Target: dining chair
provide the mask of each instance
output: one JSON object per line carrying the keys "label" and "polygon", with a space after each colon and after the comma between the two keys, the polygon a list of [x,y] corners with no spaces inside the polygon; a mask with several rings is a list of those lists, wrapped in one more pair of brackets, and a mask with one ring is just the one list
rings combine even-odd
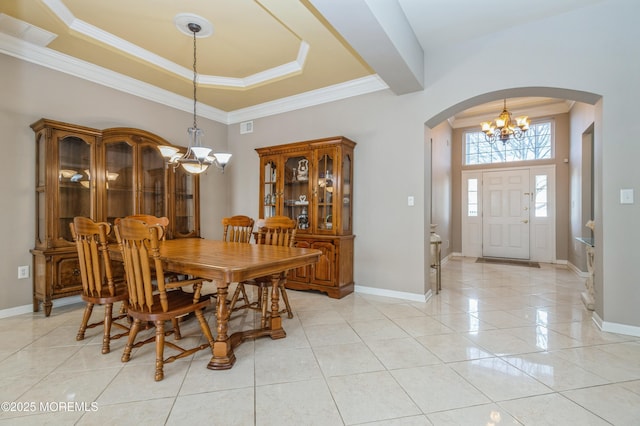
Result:
{"label": "dining chair", "polygon": [[[161,239],[165,240],[167,236],[167,228],[169,225],[169,219],[164,216],[156,216],[148,214],[135,214],[124,217],[130,219],[140,220],[150,225],[157,225],[162,227],[163,233]],[[173,320],[173,331],[166,333],[166,335],[174,333],[179,340],[180,336],[180,328],[179,326],[180,322],[192,317],[194,315],[186,315],[181,318],[177,318]],[[182,275],[169,271],[165,271],[164,276],[165,281],[170,282],[174,282],[183,279]],[[122,218],[116,218],[113,225],[117,225]]]}
{"label": "dining chair", "polygon": [[[111,261],[108,249],[108,236],[111,231],[111,226],[105,222],[97,222],[85,217],[76,217],[70,224],[71,233],[77,249],[82,286],[81,298],[86,304],[81,324],[76,337],[78,341],[84,340],[86,329],[103,325],[103,335],[102,354],[110,353],[110,341],[128,335],[129,327],[117,321],[126,317],[128,295],[124,278],[114,279]],[[98,322],[89,323],[95,305],[104,305],[104,318]],[[118,316],[113,317],[113,304],[122,302],[122,310]],[[127,331],[117,334],[111,335],[112,325]]]}
{"label": "dining chair", "polygon": [[[293,247],[295,242],[295,237],[297,229],[297,221],[285,216],[273,216],[268,218],[264,219],[264,225],[259,228],[255,235],[255,240],[256,244],[261,244],[278,246]],[[246,303],[237,309],[246,308],[258,308],[261,312],[261,326],[264,328],[266,324],[268,315],[268,300],[269,288],[272,284],[271,276],[266,276],[242,282],[237,284],[243,289],[245,285],[253,285],[258,287],[258,301],[253,303]],[[286,307],[279,313],[287,313],[288,318],[293,318],[293,314],[289,302],[285,286],[286,278],[282,278],[278,285],[279,293]],[[229,314],[236,309],[235,304],[238,300],[234,300],[237,289],[229,305]]]}
{"label": "dining chair", "polygon": [[[159,252],[159,247],[164,231],[160,225],[151,225],[139,220],[124,218],[115,226],[116,238],[123,258],[129,293],[129,315],[134,319],[122,357],[122,363],[130,360],[132,347],[138,347],[155,340],[156,348],[156,357],[155,380],[159,381],[164,378],[163,365],[190,355],[197,351],[210,347],[213,355],[213,337],[202,310],[210,304],[210,298],[200,299],[200,290],[203,279],[197,278],[172,282],[165,282],[163,266]],[[165,340],[164,323],[169,320],[175,323],[176,318],[193,311],[208,342],[188,349],[183,348],[172,342]],[[154,322],[156,329],[155,337],[136,343],[135,339],[143,323]],[[165,345],[177,350],[179,353],[164,359],[164,351]],[[193,293],[167,290],[184,286],[193,286]],[[175,333],[175,341],[180,339],[179,333]],[[155,274],[156,280],[155,287],[152,281]]]}
{"label": "dining chair", "polygon": [[[254,219],[243,215],[238,215],[230,217],[226,217],[222,219],[223,231],[223,241],[245,243],[250,243],[253,233]],[[229,305],[235,307],[229,309],[229,315],[234,310],[244,309],[258,306],[258,301],[251,303],[243,283],[237,283],[237,285]],[[239,300],[242,300],[244,304],[240,306],[235,306]]]}
{"label": "dining chair", "polygon": [[243,215],[237,215],[230,217],[226,217],[222,219],[223,231],[223,241],[232,242],[250,243],[253,233],[254,219]]}

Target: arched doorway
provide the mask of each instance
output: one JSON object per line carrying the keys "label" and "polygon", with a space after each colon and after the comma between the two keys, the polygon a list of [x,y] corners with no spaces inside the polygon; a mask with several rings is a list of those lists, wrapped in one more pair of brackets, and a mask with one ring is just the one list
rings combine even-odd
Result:
{"label": "arched doorway", "polygon": [[[463,111],[490,102],[515,97],[547,97],[564,99],[580,102],[592,106],[600,100],[602,96],[591,93],[566,89],[543,87],[525,87],[508,89],[483,94],[462,101],[445,109],[425,122],[425,134],[426,152],[430,153],[429,160],[431,164],[427,166],[425,177],[427,181],[426,188],[431,188],[435,182],[441,180],[442,176],[433,175],[437,169],[442,169],[442,165],[433,161],[442,161],[438,157],[437,150],[449,144],[460,143],[452,140],[453,136],[452,129],[446,137],[438,136],[446,133],[441,127],[447,127],[450,118]],[[456,193],[452,192],[448,199],[441,194],[438,190],[434,188],[429,194],[430,205],[426,206],[425,229],[429,229],[431,223],[439,223],[439,233],[444,234],[443,243],[444,257],[461,251],[455,242],[460,240],[460,208],[459,191]],[[443,220],[437,217],[440,207],[435,207],[444,203],[450,203],[448,207],[452,217],[448,225],[444,222],[450,229],[442,229]],[[449,176],[451,187],[459,187],[461,183],[460,176]],[[448,171],[451,172],[452,166],[459,159],[453,151]],[[568,245],[575,235],[569,232],[570,237],[562,238],[562,244]],[[567,223],[574,220],[567,211],[562,211]],[[444,241],[448,236],[451,240],[451,244],[448,248]],[[559,162],[568,162],[568,154],[566,158],[560,158]],[[573,230],[579,225],[570,223]],[[433,282],[428,286],[433,289]],[[575,191],[573,185],[570,190]]]}

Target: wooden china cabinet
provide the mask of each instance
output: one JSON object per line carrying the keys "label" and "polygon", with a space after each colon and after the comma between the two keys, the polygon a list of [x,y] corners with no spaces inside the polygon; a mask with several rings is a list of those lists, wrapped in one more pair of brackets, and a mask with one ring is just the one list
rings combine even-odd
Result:
{"label": "wooden china cabinet", "polygon": [[41,119],[30,126],[35,131],[36,151],[36,243],[32,252],[34,265],[33,288],[33,311],[38,311],[42,302],[46,317],[51,313],[53,299],[80,294],[82,286],[78,259],[69,226],[75,216],[85,216],[97,221],[113,223],[116,218],[134,214],[146,214],[169,217],[170,224],[167,230],[168,238],[199,236],[199,181],[197,175],[190,175],[180,169],[167,168],[157,146],[170,145],[167,141],[147,131],[131,128],[113,128],[101,130],[45,119]]}
{"label": "wooden china cabinet", "polygon": [[356,143],[344,137],[334,137],[255,149],[260,157],[260,219],[282,214],[298,221],[296,247],[320,249],[323,254],[316,264],[290,271],[287,281],[287,288],[303,290],[316,290],[324,292],[333,298],[341,298],[354,290],[353,271],[354,237],[352,233],[353,203],[353,154]]}

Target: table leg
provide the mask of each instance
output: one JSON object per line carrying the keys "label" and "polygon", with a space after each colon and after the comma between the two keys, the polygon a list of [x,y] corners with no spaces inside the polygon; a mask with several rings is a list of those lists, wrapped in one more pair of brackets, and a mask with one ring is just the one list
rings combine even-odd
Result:
{"label": "table leg", "polygon": [[284,273],[280,273],[276,274],[273,274],[271,278],[272,283],[271,296],[271,314],[269,324],[269,328],[271,331],[270,335],[272,339],[277,339],[286,337],[286,334],[283,328],[279,311],[279,286],[282,279],[286,279]]}
{"label": "table leg", "polygon": [[214,370],[231,369],[236,360],[231,341],[228,335],[228,308],[226,303],[228,287],[217,287],[216,309],[217,329],[213,350],[213,356],[206,368]]}

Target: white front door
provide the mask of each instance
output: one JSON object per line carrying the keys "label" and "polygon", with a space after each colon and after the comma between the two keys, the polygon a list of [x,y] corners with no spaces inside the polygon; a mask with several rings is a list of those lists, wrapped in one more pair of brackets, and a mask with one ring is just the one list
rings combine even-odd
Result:
{"label": "white front door", "polygon": [[482,193],[484,209],[482,219],[482,256],[526,259],[530,258],[529,224],[530,216],[529,169],[520,169],[516,170],[483,172],[483,188]]}

